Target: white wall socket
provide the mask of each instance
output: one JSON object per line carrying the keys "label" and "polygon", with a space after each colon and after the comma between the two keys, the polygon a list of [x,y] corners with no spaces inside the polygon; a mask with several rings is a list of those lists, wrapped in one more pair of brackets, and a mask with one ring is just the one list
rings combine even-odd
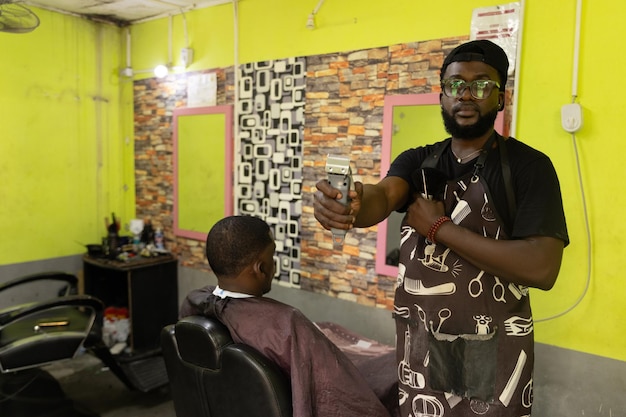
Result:
{"label": "white wall socket", "polygon": [[187,67],[192,63],[193,59],[193,49],[189,48],[182,48],[181,51],[180,56],[180,60],[182,64],[182,66],[186,68]]}
{"label": "white wall socket", "polygon": [[562,106],[561,111],[561,120],[563,129],[571,133],[577,132],[582,126],[582,109],[579,103],[570,103]]}

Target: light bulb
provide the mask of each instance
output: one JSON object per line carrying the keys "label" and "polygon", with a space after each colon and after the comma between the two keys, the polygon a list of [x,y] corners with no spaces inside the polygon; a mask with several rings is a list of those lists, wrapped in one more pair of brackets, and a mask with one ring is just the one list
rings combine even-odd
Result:
{"label": "light bulb", "polygon": [[154,71],[154,75],[158,78],[162,78],[168,75],[169,71],[168,67],[164,65],[159,65],[155,67]]}

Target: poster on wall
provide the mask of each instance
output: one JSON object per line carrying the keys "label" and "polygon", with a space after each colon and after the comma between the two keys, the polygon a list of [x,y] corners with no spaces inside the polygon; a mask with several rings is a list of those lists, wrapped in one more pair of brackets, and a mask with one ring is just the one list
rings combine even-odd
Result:
{"label": "poster on wall", "polygon": [[515,72],[516,62],[516,57],[520,24],[520,12],[521,4],[517,1],[509,4],[478,8],[474,9],[471,22],[470,40],[487,39],[497,44],[503,48],[507,55],[509,60],[509,76]]}
{"label": "poster on wall", "polygon": [[215,106],[217,102],[217,77],[215,72],[205,74],[191,75],[187,77],[187,94],[188,100],[187,107],[196,107]]}

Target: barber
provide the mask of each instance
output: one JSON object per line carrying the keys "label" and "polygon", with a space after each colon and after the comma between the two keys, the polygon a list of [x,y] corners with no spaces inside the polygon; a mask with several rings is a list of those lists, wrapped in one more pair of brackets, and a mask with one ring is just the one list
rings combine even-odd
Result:
{"label": "barber", "polygon": [[350,205],[340,204],[340,192],[323,180],[318,182],[314,198],[314,216],[324,228],[348,229],[376,225],[395,211],[406,212],[402,223],[398,283],[394,302],[401,415],[490,416],[518,416],[530,414],[532,402],[533,346],[533,322],[528,287],[551,290],[558,276],[564,248],[569,242],[558,177],[550,160],[545,154],[511,137],[503,138],[493,129],[497,113],[504,109],[508,59],[503,49],[486,39],[464,43],[450,52],[441,69],[441,115],[450,138],[433,144],[406,150],[393,161],[386,177],[376,184],[355,183],[355,190],[349,193]]}

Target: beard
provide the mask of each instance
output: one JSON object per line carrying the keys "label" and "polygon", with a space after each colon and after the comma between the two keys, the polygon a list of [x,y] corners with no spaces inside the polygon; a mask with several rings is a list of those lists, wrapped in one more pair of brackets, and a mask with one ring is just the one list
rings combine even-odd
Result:
{"label": "beard", "polygon": [[473,139],[478,138],[486,134],[491,128],[492,130],[498,113],[498,109],[497,107],[488,113],[480,116],[478,121],[472,125],[464,126],[459,125],[452,114],[442,108],[441,111],[445,129],[452,137],[460,139]]}

